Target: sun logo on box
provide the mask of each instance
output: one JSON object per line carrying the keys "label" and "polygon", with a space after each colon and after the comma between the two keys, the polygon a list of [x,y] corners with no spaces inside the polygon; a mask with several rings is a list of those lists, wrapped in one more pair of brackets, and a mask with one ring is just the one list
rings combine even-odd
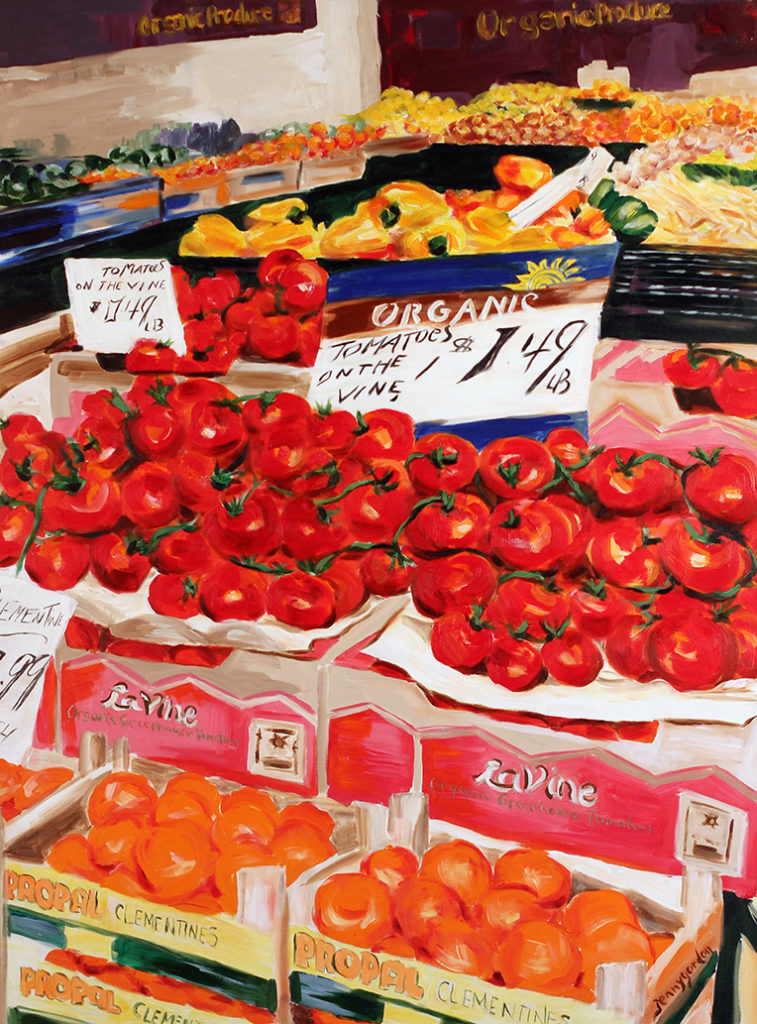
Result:
{"label": "sun logo on box", "polygon": [[582,281],[586,279],[580,274],[580,269],[573,258],[558,257],[551,261],[544,257],[538,264],[530,260],[526,262],[526,272],[516,276],[516,283],[512,283],[508,287],[513,290],[533,291],[572,281]]}

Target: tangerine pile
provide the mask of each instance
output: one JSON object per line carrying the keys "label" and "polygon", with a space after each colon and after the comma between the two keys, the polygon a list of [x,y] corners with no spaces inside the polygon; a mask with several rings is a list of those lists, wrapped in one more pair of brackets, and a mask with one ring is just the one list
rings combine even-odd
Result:
{"label": "tangerine pile", "polygon": [[420,862],[407,848],[388,846],[365,857],[358,872],[333,875],[316,890],[312,919],[320,931],[331,939],[381,953],[417,959],[452,972],[475,976],[494,983],[593,1002],[597,966],[602,963],[644,961],[648,969],[673,940],[671,935],[645,932],[627,895],[612,889],[585,890],[571,897],[572,877],[567,868],[542,850],[521,847],[502,854],[492,866],[482,851],[468,841],[454,840],[430,848]]}
{"label": "tangerine pile", "polygon": [[306,802],[289,805],[280,810],[265,792],[246,786],[222,795],[214,784],[198,774],[183,771],[169,780],[160,796],[148,778],[134,772],[115,772],[98,783],[91,793],[86,812],[91,826],[87,834],[70,834],[57,841],[47,855],[47,861],[55,870],[83,877],[123,894],[204,914],[237,912],[237,873],[241,868],[276,865],[284,866],[288,885],[303,872],[337,852],[329,839],[336,824],[328,813]]}
{"label": "tangerine pile", "polygon": [[9,821],[22,811],[36,804],[73,778],[74,772],[69,768],[62,766],[53,766],[35,771],[0,758],[0,811],[4,820]]}
{"label": "tangerine pile", "polygon": [[161,1002],[173,1005],[186,1006],[232,1019],[243,1019],[255,1024],[267,1024],[274,1021],[274,1015],[268,1011],[222,994],[216,991],[163,975],[158,975],[134,968],[118,964],[103,958],[86,955],[67,949],[53,949],[46,955],[46,962],[68,971],[96,978],[96,983],[108,985],[126,992],[143,995]]}

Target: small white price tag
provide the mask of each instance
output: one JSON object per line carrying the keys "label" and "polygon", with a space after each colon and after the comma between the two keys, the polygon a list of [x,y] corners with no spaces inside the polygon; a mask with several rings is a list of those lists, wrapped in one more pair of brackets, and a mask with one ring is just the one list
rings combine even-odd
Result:
{"label": "small white price tag", "polygon": [[71,310],[78,342],[87,350],[105,353],[120,353],[129,351],[137,340],[145,338],[171,343],[176,351],[183,354],[186,350],[181,319],[179,315],[169,261],[161,259],[71,259],[64,261]]}
{"label": "small white price tag", "polygon": [[0,578],[0,757],[19,763],[32,743],[35,724],[41,701],[45,672],[76,606],[75,600],[65,595],[43,589],[27,579],[1,573]]}
{"label": "small white price tag", "polygon": [[397,301],[364,300],[326,307],[325,328],[309,394],[312,401],[358,412],[393,405],[420,421],[466,422],[496,418],[584,411],[588,398],[593,352],[597,342],[602,299],[606,284],[592,283],[540,292],[501,291],[497,293],[477,292],[403,298]]}

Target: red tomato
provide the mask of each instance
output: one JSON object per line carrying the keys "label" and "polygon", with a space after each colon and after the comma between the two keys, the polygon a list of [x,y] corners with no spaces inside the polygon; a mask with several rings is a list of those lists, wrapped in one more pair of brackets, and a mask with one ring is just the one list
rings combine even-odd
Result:
{"label": "red tomato", "polygon": [[448,611],[436,619],[432,626],[430,638],[431,649],[435,658],[442,663],[460,671],[472,671],[482,664],[491,650],[492,634],[491,628],[480,616],[481,609],[477,607],[470,611]]}
{"label": "red tomato", "polygon": [[353,443],[352,454],[364,460],[384,459],[404,461],[410,456],[414,441],[414,424],[412,418],[406,414],[394,409],[377,409],[358,417],[358,432]]}
{"label": "red tomato", "polygon": [[298,323],[298,341],[295,353],[298,358],[293,360],[307,366],[314,366],[320,348],[322,325],[322,314],[318,313]]}
{"label": "red tomato", "polygon": [[313,443],[320,446],[334,455],[345,455],[351,450],[358,428],[357,419],[352,413],[346,410],[338,410],[332,411],[330,405],[323,408],[319,407],[313,421]]}
{"label": "red tomato", "polygon": [[248,433],[244,425],[240,406],[231,401],[196,402],[192,417],[186,425],[185,442],[187,449],[203,453],[218,459],[232,459],[241,452],[248,440]]}
{"label": "red tomato", "polygon": [[559,458],[564,466],[572,466],[587,458],[589,451],[588,442],[580,432],[572,428],[565,427],[552,429],[545,439],[544,444],[555,458]]}
{"label": "red tomato", "polygon": [[257,620],[265,612],[265,590],[266,580],[263,574],[232,564],[224,564],[210,570],[200,581],[199,596],[200,606],[204,614],[215,621],[236,620]]}
{"label": "red tomato", "polygon": [[183,381],[171,389],[167,395],[168,404],[180,419],[183,425],[187,426],[194,417],[198,404],[208,404],[214,402],[230,402],[236,400],[236,395],[228,388],[220,382],[202,377],[198,377]]}
{"label": "red tomato", "polygon": [[293,476],[301,474],[311,451],[311,441],[305,425],[290,424],[270,431],[262,444],[250,444],[246,461],[249,468],[255,475],[285,486],[285,482],[290,481]]}
{"label": "red tomato", "polygon": [[335,619],[339,619],[349,614],[362,606],[367,596],[367,589],[360,570],[360,561],[353,559],[339,558],[323,573],[321,578],[333,589],[335,596]]}
{"label": "red tomato", "polygon": [[435,494],[442,491],[451,492],[461,490],[472,482],[478,467],[478,453],[474,445],[464,439],[453,434],[440,432],[426,435],[416,442],[406,462],[410,478],[417,491],[422,494]]}
{"label": "red tomato", "polygon": [[650,624],[641,613],[634,611],[625,615],[608,635],[605,642],[605,653],[608,663],[620,676],[647,683],[656,677],[656,671],[651,667],[649,650]]}
{"label": "red tomato", "polygon": [[568,628],[560,635],[549,640],[542,646],[541,653],[545,666],[552,677],[562,684],[579,687],[588,685],[596,678],[603,664],[602,653],[594,642],[575,628]]}
{"label": "red tomato", "polygon": [[334,590],[323,579],[295,569],[293,572],[275,577],[269,585],[266,597],[266,611],[279,621],[305,630],[321,628],[331,624],[335,619],[336,601]]}
{"label": "red tomato", "polygon": [[105,418],[85,417],[77,429],[75,438],[82,450],[87,464],[99,466],[101,469],[113,472],[129,461],[130,453],[122,428],[111,420]]}
{"label": "red tomato", "polygon": [[284,266],[277,275],[277,283],[283,290],[280,300],[286,309],[298,317],[315,311],[322,307],[326,299],[328,275],[315,261],[301,260]]}
{"label": "red tomato", "polygon": [[136,416],[128,421],[128,432],[131,445],[139,454],[148,458],[160,459],[176,455],[182,445],[184,438],[184,427],[180,419],[169,405],[155,402],[150,405],[143,406]]}
{"label": "red tomato", "polygon": [[740,455],[724,453],[722,448],[715,448],[709,454],[699,448],[694,451],[699,463],[684,475],[684,484],[687,498],[696,511],[705,519],[742,525],[757,516],[757,467],[752,460]]}
{"label": "red tomato", "polygon": [[90,556],[86,541],[63,534],[49,537],[32,545],[25,558],[24,567],[31,579],[46,589],[57,590],[66,590],[72,587],[85,576],[89,568]]}
{"label": "red tomato", "polygon": [[289,424],[300,427],[303,432],[308,431],[313,415],[309,404],[306,399],[299,395],[286,392],[267,391],[247,401],[242,406],[243,420],[248,430],[252,433],[267,435],[273,430]]}
{"label": "red tomato", "polygon": [[106,389],[86,394],[82,399],[81,405],[82,415],[98,419],[106,419],[117,425],[122,424],[126,417],[124,411],[115,404],[112,392]]}
{"label": "red tomato", "polygon": [[118,484],[110,475],[94,467],[80,468],[60,481],[60,488],[57,482],[46,492],[43,502],[42,526],[49,532],[61,530],[70,533],[85,535],[113,530],[121,517],[121,496]]}
{"label": "red tomato", "polygon": [[296,355],[298,346],[298,324],[289,315],[274,315],[272,316],[260,316],[250,324],[240,351],[244,357],[261,357],[268,360],[279,361]]}
{"label": "red tomato", "polygon": [[210,569],[217,562],[217,557],[201,530],[185,528],[173,531],[160,538],[149,554],[151,563],[162,573],[171,574],[200,574]]}
{"label": "red tomato", "polygon": [[316,501],[306,498],[295,498],[285,505],[281,514],[282,543],[284,548],[293,558],[303,560],[311,559],[317,561],[326,556],[334,553],[346,544],[349,536],[347,528],[342,523],[343,516],[337,505],[319,505]]}
{"label": "red tomato", "polygon": [[34,503],[42,488],[52,477],[55,470],[66,473],[65,460],[66,450],[63,436],[44,430],[38,439],[21,442],[17,441],[11,443],[0,460],[0,485],[8,496]]}
{"label": "red tomato", "polygon": [[676,349],[665,354],[663,361],[663,371],[674,387],[685,389],[695,389],[711,387],[718,375],[721,366],[716,358],[697,353],[695,345],[686,348]]}
{"label": "red tomato", "polygon": [[375,548],[365,554],[361,564],[361,573],[370,593],[379,596],[390,596],[406,592],[409,588],[415,571],[415,563],[391,549]]}
{"label": "red tomato", "polygon": [[127,372],[134,373],[148,372],[153,373],[171,373],[175,371],[178,360],[178,355],[169,342],[163,342],[149,338],[144,338],[136,341],[125,357],[125,367]]}
{"label": "red tomato", "polygon": [[694,516],[681,520],[667,532],[660,545],[662,561],[668,572],[682,585],[699,594],[715,594],[726,593],[743,584],[753,570],[754,558],[748,548],[734,540],[713,532],[702,525]]}
{"label": "red tomato", "polygon": [[649,647],[651,665],[661,677],[670,683],[677,691],[710,690],[723,681],[734,677],[738,662],[738,647],[732,632],[722,625],[705,616],[695,617],[688,611],[682,611],[659,620],[650,628]]}
{"label": "red tomato", "polygon": [[17,562],[25,544],[34,527],[35,516],[33,510],[24,506],[15,507],[6,505],[0,507],[0,567],[8,566]]}
{"label": "red tomato", "polygon": [[422,555],[429,555],[440,552],[467,549],[479,549],[483,547],[489,519],[489,508],[478,496],[464,493],[442,496],[421,508],[408,524],[405,531],[408,543],[413,550]]}
{"label": "red tomato", "polygon": [[757,416],[757,364],[743,358],[736,357],[727,359],[720,368],[719,374],[711,386],[711,392],[720,410],[726,414],[744,418],[751,418]]}
{"label": "red tomato", "polygon": [[546,637],[545,624],[557,629],[569,615],[569,604],[567,595],[552,582],[543,577],[532,578],[514,573],[506,576],[500,583],[495,594],[486,607],[485,618],[496,625],[517,627],[525,621],[534,638]]}
{"label": "red tomato", "polygon": [[151,462],[145,462],[130,471],[124,481],[121,493],[123,514],[136,524],[151,529],[164,526],[177,517],[179,510],[179,497],[175,486],[173,473],[164,465]]}
{"label": "red tomato", "polygon": [[569,611],[574,623],[587,635],[596,639],[605,639],[630,609],[629,603],[617,589],[607,586],[604,580],[587,579],[582,582],[581,586],[572,590],[569,596]]}
{"label": "red tomato", "polygon": [[101,534],[93,540],[90,550],[91,571],[102,585],[116,592],[133,592],[138,590],[151,568],[149,559],[132,544],[116,533]]}
{"label": "red tomato", "polygon": [[[221,468],[218,461],[207,455],[194,451],[183,451],[167,465],[171,467],[181,504],[195,511],[206,511],[216,505],[222,496],[226,500],[239,494],[245,489],[241,478],[242,472],[239,468]],[[233,461],[230,466],[235,466]]]}
{"label": "red tomato", "polygon": [[4,445],[8,447],[15,442],[35,441],[44,432],[44,428],[38,417],[28,414],[15,412],[10,414],[7,418],[0,419],[0,434]]}
{"label": "red tomato", "polygon": [[653,456],[642,454],[632,449],[619,448],[606,450],[597,455],[594,460],[595,488],[597,497],[604,507],[614,512],[629,515],[634,515],[655,509],[667,508],[681,491],[677,472]]}
{"label": "red tomato", "polygon": [[492,648],[486,663],[486,670],[489,677],[493,682],[512,691],[520,691],[530,689],[545,679],[547,674],[540,651],[529,641],[515,637],[508,632],[496,631],[492,643]]}
{"label": "red tomato", "polygon": [[416,607],[427,616],[436,617],[463,606],[485,605],[492,595],[496,585],[496,575],[493,566],[483,555],[465,551],[419,562],[411,583],[411,593]]}
{"label": "red tomato", "polygon": [[302,262],[302,256],[297,250],[286,248],[273,251],[262,259],[257,270],[258,279],[262,285],[272,287],[278,283],[281,273],[290,265]]}
{"label": "red tomato", "polygon": [[374,462],[364,484],[354,485],[341,502],[347,521],[356,540],[364,542],[375,542],[388,541],[411,513],[415,499],[415,494],[402,462],[382,461]]}
{"label": "red tomato", "polygon": [[574,538],[575,524],[566,513],[555,505],[544,501],[528,499],[522,499],[512,502],[504,502],[496,506],[490,515],[488,550],[499,562],[514,569],[536,572],[548,571],[557,567]]}
{"label": "red tomato", "polygon": [[532,495],[553,479],[555,466],[549,449],[539,441],[526,437],[495,439],[482,450],[479,459],[479,471],[482,481],[494,494],[507,499],[513,499]]}
{"label": "red tomato", "polygon": [[172,266],[171,272],[174,290],[176,297],[179,314],[183,320],[200,314],[199,298],[193,294],[189,276],[183,268]]}
{"label": "red tomato", "polygon": [[738,659],[734,674],[738,678],[757,679],[757,613],[738,606],[727,616],[727,626],[735,640],[738,652]]}
{"label": "red tomato", "polygon": [[229,557],[255,556],[268,554],[278,547],[281,537],[279,502],[264,484],[226,500],[220,501],[204,515],[204,529],[207,539],[216,550]]}
{"label": "red tomato", "polygon": [[323,448],[313,448],[309,447],[306,452],[305,458],[296,476],[288,482],[287,488],[297,495],[323,496],[327,491],[334,491],[341,480],[341,476],[338,465],[332,454]]}
{"label": "red tomato", "polygon": [[169,575],[160,574],[151,581],[148,591],[148,601],[153,610],[159,614],[184,619],[200,613],[197,582],[189,576]]}
{"label": "red tomato", "polygon": [[215,273],[214,277],[206,276],[199,279],[192,290],[193,296],[197,302],[201,313],[206,314],[212,311],[222,310],[239,296],[241,289],[239,279],[236,274],[229,270],[222,270]]}
{"label": "red tomato", "polygon": [[663,585],[667,578],[661,559],[660,545],[652,542],[640,521],[633,519],[612,519],[597,525],[593,536],[588,541],[586,555],[589,564],[597,576],[604,577],[610,584],[624,588],[648,588]]}

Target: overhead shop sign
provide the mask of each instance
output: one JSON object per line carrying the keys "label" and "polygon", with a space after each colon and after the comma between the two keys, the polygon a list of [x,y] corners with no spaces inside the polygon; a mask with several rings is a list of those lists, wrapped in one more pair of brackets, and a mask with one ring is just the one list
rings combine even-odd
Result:
{"label": "overhead shop sign", "polygon": [[306,31],[317,25],[316,0],[221,0],[217,3],[189,2],[185,0],[112,0],[107,6],[90,0],[25,0],[25,4],[14,7],[13,15],[0,20],[0,67],[35,65],[147,46]]}

